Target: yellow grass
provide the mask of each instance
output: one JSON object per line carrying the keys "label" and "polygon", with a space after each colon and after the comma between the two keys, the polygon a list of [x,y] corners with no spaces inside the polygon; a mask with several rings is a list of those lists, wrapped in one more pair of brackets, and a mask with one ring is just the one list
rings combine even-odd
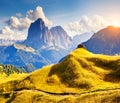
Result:
{"label": "yellow grass", "polygon": [[[0,74],[0,85],[0,90],[2,94],[5,93],[10,93],[12,96],[11,92],[14,91],[29,90],[38,90],[34,92],[30,91],[30,95],[28,96],[25,92],[21,92],[23,93],[22,97],[18,97],[21,98],[33,98],[33,94],[36,95],[38,94],[41,95],[40,91],[43,92],[53,93],[66,94],[72,94],[74,93],[80,95],[78,98],[74,97],[73,95],[69,97],[69,96],[65,98],[59,98],[55,99],[56,97],[46,97],[42,96],[45,98],[49,98],[50,101],[62,103],[70,101],[74,103],[76,101],[80,103],[81,99],[84,103],[89,103],[88,100],[94,101],[98,100],[101,103],[102,103],[102,100],[107,101],[107,97],[113,99],[109,99],[110,102],[114,100],[118,94],[115,92],[117,94],[112,93],[112,95],[109,94],[109,92],[112,92],[112,90],[118,90],[120,87],[120,56],[111,56],[96,54],[94,54],[90,52],[83,48],[79,48],[70,53],[62,62],[57,64],[53,65],[46,66],[41,69],[28,74],[13,74],[8,77],[4,74]],[[101,92],[102,91],[110,91],[107,93],[105,92]],[[5,99],[4,98],[3,95],[1,101]],[[84,94],[84,97],[83,95],[81,96],[80,94]],[[45,96],[48,94],[44,94]],[[40,98],[42,97],[37,96]],[[9,98],[11,98],[10,95]],[[116,98],[119,99],[119,98],[120,97]],[[101,93],[100,95],[99,92]],[[95,102],[90,102],[93,103]]]}

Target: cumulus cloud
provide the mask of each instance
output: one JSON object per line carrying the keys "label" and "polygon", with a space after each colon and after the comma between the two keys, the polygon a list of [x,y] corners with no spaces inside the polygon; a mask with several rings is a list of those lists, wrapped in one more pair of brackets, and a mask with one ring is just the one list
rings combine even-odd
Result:
{"label": "cumulus cloud", "polygon": [[[5,22],[11,29],[15,29],[21,31],[25,29],[28,29],[31,23],[32,22],[33,22],[39,18],[40,18],[45,22],[46,26],[51,26],[52,24],[53,23],[49,20],[47,18],[44,13],[42,8],[40,6],[36,7],[36,8],[35,12],[34,10],[31,10],[27,11],[26,16],[25,18],[20,18],[13,16],[11,16],[11,18]],[[23,15],[19,13],[15,15],[22,16],[20,15]]]}
{"label": "cumulus cloud", "polygon": [[68,25],[64,25],[65,30],[69,33],[67,34],[70,34],[72,36],[77,34],[81,34],[87,32],[96,32],[101,29],[109,25],[110,24],[106,21],[108,20],[106,20],[102,17],[98,15],[95,15],[91,17],[91,18],[87,16],[83,16],[79,21],[72,22],[67,24]]}
{"label": "cumulus cloud", "polygon": [[27,17],[33,20],[35,20],[39,18],[43,19],[43,20],[47,26],[51,26],[52,24],[53,23],[49,20],[48,19],[45,15],[42,8],[40,6],[36,7],[36,10],[35,11],[31,10],[30,9],[27,13]]}
{"label": "cumulus cloud", "polygon": [[12,16],[7,22],[6,20],[6,24],[12,29],[16,29],[20,31],[25,30],[23,29],[28,29],[30,25],[30,24],[32,21],[28,18],[27,17],[23,18],[19,18]]}
{"label": "cumulus cloud", "polygon": [[21,13],[16,13],[16,16],[11,16],[10,19],[9,19],[5,21],[6,26],[1,30],[0,31],[0,39],[7,40],[22,40],[26,39],[27,35],[27,30],[32,22],[33,22],[39,18],[43,19],[44,23],[45,21],[46,26],[51,26],[52,24],[53,23],[49,20],[48,19],[45,15],[42,8],[39,6],[35,8],[37,9],[35,10],[31,10],[27,11],[25,17],[23,17]]}
{"label": "cumulus cloud", "polygon": [[15,33],[7,26],[6,26],[1,30],[1,34],[12,35]]}
{"label": "cumulus cloud", "polygon": [[0,35],[0,39],[3,40],[10,40],[8,39],[13,40],[13,35],[15,34],[14,31],[13,31],[7,26],[6,26],[1,30]]}
{"label": "cumulus cloud", "polygon": [[[35,10],[31,10],[27,11],[26,16],[27,17],[23,18],[18,17],[20,18],[13,16],[8,20],[5,22],[11,29],[21,30],[19,31],[26,29],[28,29],[31,23],[32,22],[38,19],[39,18],[40,18],[45,22],[46,26],[51,26],[52,24],[53,23],[49,20],[48,19],[45,15],[42,8],[40,6],[36,7],[36,10],[34,11]],[[15,15],[17,15],[19,16],[23,15],[19,13]]]}
{"label": "cumulus cloud", "polygon": [[24,40],[26,37],[26,35],[24,35],[24,31],[18,31],[20,32],[11,30],[9,26],[5,26],[0,32],[0,40],[5,40],[3,41],[12,40]]}

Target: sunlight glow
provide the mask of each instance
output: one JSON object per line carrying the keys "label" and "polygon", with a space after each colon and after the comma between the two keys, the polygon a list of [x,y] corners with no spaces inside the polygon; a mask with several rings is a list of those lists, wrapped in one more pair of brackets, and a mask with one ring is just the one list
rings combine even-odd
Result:
{"label": "sunlight glow", "polygon": [[120,27],[120,22],[116,20],[112,22],[112,25],[115,27]]}

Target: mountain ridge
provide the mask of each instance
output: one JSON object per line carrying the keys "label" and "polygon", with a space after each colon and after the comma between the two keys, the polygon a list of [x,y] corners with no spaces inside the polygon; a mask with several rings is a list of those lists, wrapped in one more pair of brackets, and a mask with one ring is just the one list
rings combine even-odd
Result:
{"label": "mountain ridge", "polygon": [[48,29],[48,27],[46,27],[42,19],[38,18],[40,19],[38,19],[33,23],[31,24],[29,29],[28,32],[28,36],[26,40],[24,42],[25,45],[30,46],[36,49],[37,49],[43,46],[45,47],[49,47],[52,46],[61,48],[66,49],[68,49],[70,45],[71,43],[72,45],[72,40],[61,26],[52,27],[51,29]]}
{"label": "mountain ridge", "polygon": [[120,53],[120,49],[118,48],[120,48],[119,43],[120,45],[120,28],[118,27],[108,26],[108,27],[101,30],[96,33],[94,33],[94,34],[88,41],[83,43],[87,48],[88,50],[94,53],[100,54],[104,53],[103,54],[113,55],[118,54]]}
{"label": "mountain ridge", "polygon": [[[28,31],[28,35],[26,40],[24,41],[18,42],[9,46],[0,46],[0,53],[2,57],[1,59],[0,57],[0,62],[4,64],[11,64],[16,66],[17,67],[23,67],[27,70],[26,71],[30,72],[38,68],[40,68],[45,65],[54,64],[52,63],[57,63],[61,57],[63,57],[68,54],[71,43],[72,45],[72,41],[71,39],[66,32],[61,26],[57,26],[50,29],[47,28],[43,20],[39,18],[35,22],[31,23],[30,27]],[[30,67],[32,68],[27,68]]]}

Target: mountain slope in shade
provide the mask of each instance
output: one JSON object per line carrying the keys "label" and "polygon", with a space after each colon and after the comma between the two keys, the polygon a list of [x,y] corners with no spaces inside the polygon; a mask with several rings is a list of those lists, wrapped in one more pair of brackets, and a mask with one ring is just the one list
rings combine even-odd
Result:
{"label": "mountain slope in shade", "polygon": [[33,23],[31,24],[29,29],[28,31],[28,35],[27,39],[24,43],[25,45],[30,46],[36,49],[38,49],[42,47],[53,47],[51,46],[65,49],[68,49],[71,44],[72,44],[72,40],[71,39],[61,26],[52,27],[51,29],[48,29],[48,27],[46,27],[42,19],[38,18],[40,19],[38,19]]}
{"label": "mountain slope in shade", "polygon": [[32,101],[47,103],[51,102],[56,103],[67,103],[72,101],[72,103],[86,103],[90,101],[90,102],[94,103],[99,100],[99,103],[108,103],[108,101],[111,103],[120,103],[115,101],[119,100],[120,95],[119,92],[120,80],[119,75],[120,77],[120,65],[119,60],[120,62],[120,56],[114,56],[102,55],[94,54],[81,47],[75,50],[68,55],[62,62],[57,64],[44,67],[29,74],[19,75],[14,78],[8,80],[8,78],[6,81],[6,77],[2,77],[4,82],[0,82],[0,93],[1,91],[0,100],[2,101],[9,102],[18,103],[24,100],[25,103],[29,102],[30,103],[34,102]]}
{"label": "mountain slope in shade", "polygon": [[120,52],[120,28],[118,27],[109,26],[109,27],[103,29],[94,34],[87,42],[83,43],[87,48],[88,50],[95,53],[106,54],[110,55],[119,54]]}
{"label": "mountain slope in shade", "polygon": [[[72,46],[72,40],[68,35],[64,29],[60,26],[55,26],[57,27],[52,27],[50,30],[51,34],[51,38],[52,37],[50,41],[51,41],[53,46],[63,48],[65,49],[70,48],[71,44]],[[50,39],[50,38],[49,37],[49,39]]]}
{"label": "mountain slope in shade", "polygon": [[[51,63],[50,61],[42,56],[40,55],[42,54],[36,53],[36,52],[33,48],[24,46],[25,45],[18,44],[20,45],[16,44],[13,44],[15,45],[8,46],[4,46],[0,47],[0,53],[1,57],[0,59],[0,63],[7,64],[11,64],[16,66],[17,67],[23,67],[27,70],[25,71],[30,72],[34,70],[36,69],[34,68],[38,68]],[[30,66],[30,64],[33,65],[33,69],[29,68],[26,68],[29,64]],[[32,70],[29,70],[30,69]]]}
{"label": "mountain slope in shade", "polygon": [[42,19],[39,19],[33,23],[32,22],[28,30],[28,34],[27,38],[24,43],[28,46],[30,46],[36,48],[40,48],[44,43],[44,37],[45,31],[49,30],[47,29],[49,28],[45,27],[45,25]]}

